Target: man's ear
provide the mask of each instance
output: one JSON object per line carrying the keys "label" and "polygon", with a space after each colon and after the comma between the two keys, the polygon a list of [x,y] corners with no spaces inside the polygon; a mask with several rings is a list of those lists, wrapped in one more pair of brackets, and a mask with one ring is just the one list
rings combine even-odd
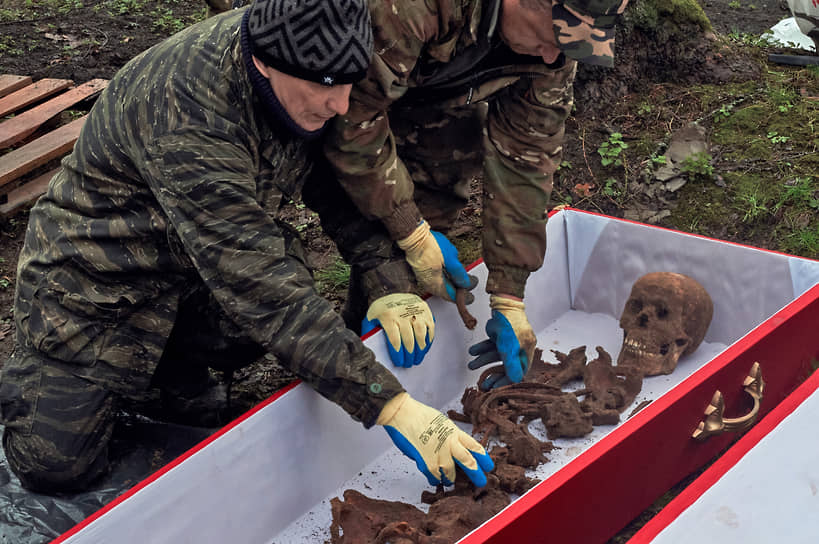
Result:
{"label": "man's ear", "polygon": [[266,65],[256,57],[252,56],[254,64],[260,73],[266,78],[270,78],[269,69],[267,65]]}

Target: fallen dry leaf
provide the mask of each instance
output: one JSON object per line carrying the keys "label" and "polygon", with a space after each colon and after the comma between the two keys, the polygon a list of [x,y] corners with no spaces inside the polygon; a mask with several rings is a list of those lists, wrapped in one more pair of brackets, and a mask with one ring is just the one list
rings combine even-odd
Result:
{"label": "fallen dry leaf", "polygon": [[591,191],[596,187],[593,183],[579,183],[574,186],[573,192],[577,195],[581,197],[587,197],[591,195]]}
{"label": "fallen dry leaf", "polygon": [[50,40],[55,41],[63,41],[67,42],[67,46],[72,49],[73,49],[79,46],[83,43],[83,39],[79,39],[75,36],[68,34],[56,34],[45,32],[44,37]]}

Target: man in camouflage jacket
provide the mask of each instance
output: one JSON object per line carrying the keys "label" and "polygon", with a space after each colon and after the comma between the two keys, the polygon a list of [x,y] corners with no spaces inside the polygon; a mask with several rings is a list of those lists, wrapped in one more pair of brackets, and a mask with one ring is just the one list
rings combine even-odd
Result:
{"label": "man in camouflage jacket", "polygon": [[410,0],[369,0],[375,38],[375,55],[366,79],[354,86],[349,113],[336,118],[326,139],[325,151],[347,193],[368,217],[380,220],[402,248],[422,287],[436,295],[452,299],[447,277],[462,275],[460,262],[453,265],[452,252],[440,231],[448,228],[467,201],[470,183],[483,163],[483,257],[489,271],[486,288],[493,312],[486,329],[490,339],[472,347],[470,369],[501,360],[506,371],[481,386],[488,388],[522,380],[537,342],[524,312],[523,298],[528,275],[542,265],[546,244],[546,209],[563,144],[564,121],[572,109],[572,87],[577,60],[605,66],[613,64],[613,26],[628,0],[435,0],[421,3]]}
{"label": "man in camouflage jacket", "polygon": [[[366,427],[379,423],[395,436],[434,420],[443,433],[428,443],[448,451],[451,441],[464,441],[486,470],[483,449],[438,412],[413,400],[316,291],[295,230],[276,218],[281,203],[300,195],[316,209],[350,261],[372,277],[374,295],[409,290],[409,273],[392,268],[393,244],[386,236],[366,236],[382,227],[365,220],[341,191],[334,193],[327,168],[313,160],[315,142],[328,118],[346,111],[352,82],[363,78],[371,55],[372,34],[366,5],[360,0],[341,0],[331,5],[321,0],[257,0],[252,7],[212,18],[183,31],[134,58],[114,76],[93,107],[74,148],[31,213],[24,246],[19,259],[15,304],[16,346],[0,377],[0,421],[5,427],[3,443],[10,466],[26,487],[43,493],[83,490],[108,470],[108,448],[117,412],[126,400],[141,401],[153,384],[183,397],[207,388],[208,367],[228,369],[251,363],[267,352]],[[483,475],[474,460],[453,456],[439,468],[427,462],[433,478],[454,474],[454,458]],[[324,36],[327,51],[300,52],[300,33]],[[410,452],[428,459],[421,444]],[[339,49],[349,53],[341,59],[332,54]]]}

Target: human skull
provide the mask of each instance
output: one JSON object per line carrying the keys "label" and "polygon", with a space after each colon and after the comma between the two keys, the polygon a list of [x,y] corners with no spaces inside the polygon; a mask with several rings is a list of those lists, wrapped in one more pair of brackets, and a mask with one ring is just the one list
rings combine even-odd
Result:
{"label": "human skull", "polygon": [[642,276],[635,282],[620,319],[620,326],[624,332],[623,342],[617,363],[618,367],[637,370],[645,376],[672,373],[680,357],[694,352],[703,340],[713,315],[713,303],[705,289],[695,280],[685,275],[669,272],[654,272]]}

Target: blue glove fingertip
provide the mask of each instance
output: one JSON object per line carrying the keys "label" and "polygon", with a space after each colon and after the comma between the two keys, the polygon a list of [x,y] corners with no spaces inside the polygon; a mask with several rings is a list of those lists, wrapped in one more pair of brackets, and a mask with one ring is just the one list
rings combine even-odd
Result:
{"label": "blue glove fingertip", "polygon": [[471,452],[478,463],[481,469],[486,472],[491,472],[495,467],[494,463],[489,454],[485,453]]}
{"label": "blue glove fingertip", "polygon": [[475,469],[470,469],[466,467],[460,461],[456,460],[455,461],[457,464],[464,472],[473,484],[477,487],[484,487],[487,483],[487,477],[483,471],[480,467]]}
{"label": "blue glove fingertip", "polygon": [[415,355],[413,365],[419,365],[423,360],[430,348],[432,343],[430,339],[428,333],[425,339],[426,343],[425,347],[421,350],[416,341],[415,348]]}
{"label": "blue glove fingertip", "polygon": [[424,356],[425,351],[420,348],[417,341],[414,346],[413,354],[408,354],[408,359],[410,360],[411,366],[415,366],[419,365],[422,361]]}
{"label": "blue glove fingertip", "polygon": [[410,364],[407,359],[407,354],[403,344],[399,350],[395,350],[392,345],[386,337],[385,340],[390,357],[394,365],[398,367],[406,367]]}
{"label": "blue glove fingertip", "polygon": [[471,345],[468,349],[468,353],[473,356],[478,356],[489,351],[494,351],[495,347],[494,343],[490,340],[485,340],[478,343]]}

